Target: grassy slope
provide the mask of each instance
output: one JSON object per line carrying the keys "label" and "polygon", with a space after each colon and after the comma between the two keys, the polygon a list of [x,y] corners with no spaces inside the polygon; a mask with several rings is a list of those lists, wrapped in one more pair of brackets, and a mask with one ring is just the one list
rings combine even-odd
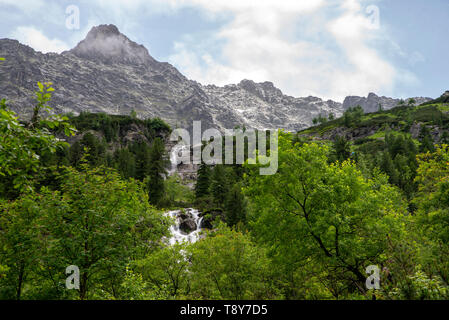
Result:
{"label": "grassy slope", "polygon": [[[359,138],[354,138],[352,142],[355,148],[376,148],[384,139],[387,132],[397,135],[401,134],[411,136],[410,129],[415,124],[438,127],[438,130],[449,130],[449,102],[441,103],[438,99],[429,103],[418,106],[398,106],[389,110],[366,114],[362,117],[360,121],[348,128],[344,124],[343,118],[341,118],[318,125],[299,132],[298,136],[306,137],[311,139],[328,140],[328,137],[334,132],[355,132],[365,129],[369,129],[376,133]],[[418,140],[414,140],[418,145]]]}

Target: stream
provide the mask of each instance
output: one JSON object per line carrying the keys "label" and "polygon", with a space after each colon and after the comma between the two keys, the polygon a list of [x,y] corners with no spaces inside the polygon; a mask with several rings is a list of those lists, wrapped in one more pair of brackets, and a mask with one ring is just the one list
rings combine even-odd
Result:
{"label": "stream", "polygon": [[[176,223],[170,227],[170,231],[171,235],[169,239],[169,244],[172,245],[179,243],[188,242],[193,243],[199,240],[200,236],[201,228],[203,217],[199,217],[199,211],[192,208],[181,210],[176,210],[167,212],[166,215],[171,217],[175,219]],[[181,225],[187,221],[195,223],[196,229],[189,232],[182,231]],[[189,217],[186,219],[181,218],[183,215]]]}

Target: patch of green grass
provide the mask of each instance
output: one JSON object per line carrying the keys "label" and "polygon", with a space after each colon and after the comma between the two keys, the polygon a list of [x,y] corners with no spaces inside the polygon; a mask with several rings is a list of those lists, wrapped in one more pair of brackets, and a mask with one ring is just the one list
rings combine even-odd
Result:
{"label": "patch of green grass", "polygon": [[319,128],[318,132],[320,135],[324,135],[323,134],[332,130],[340,126],[337,124],[332,124],[324,127],[320,128]]}
{"label": "patch of green grass", "polygon": [[358,127],[371,126],[375,126],[380,124],[391,123],[398,123],[399,120],[398,117],[391,113],[378,113],[374,114],[368,114],[363,117],[361,121],[358,125]]}
{"label": "patch of green grass", "polygon": [[439,104],[437,107],[441,112],[448,113],[449,111],[449,104]]}
{"label": "patch of green grass", "polygon": [[329,121],[325,123],[315,126],[308,128],[298,132],[299,135],[317,134],[322,135],[327,132],[340,126],[342,126],[342,122],[339,118],[335,120]]}
{"label": "patch of green grass", "polygon": [[375,154],[379,151],[383,151],[385,148],[385,142],[382,140],[375,139],[373,140],[369,140],[366,142],[360,145],[356,146],[356,151],[367,154]]}
{"label": "patch of green grass", "polygon": [[369,138],[373,140],[377,139],[381,139],[385,138],[386,134],[386,132],[384,131],[379,131],[375,133],[375,134],[368,137]]}
{"label": "patch of green grass", "polygon": [[387,134],[391,134],[396,137],[397,136],[402,135],[406,137],[410,137],[410,133],[404,133],[399,131],[388,129],[383,128],[383,129],[378,130],[376,133],[366,138],[374,140],[377,139],[384,139]]}
{"label": "patch of green grass", "polygon": [[[386,125],[390,127],[400,127],[408,129],[413,122],[418,122],[442,126],[444,127],[449,125],[449,103],[433,103],[417,106],[401,105],[389,110],[380,111],[363,115],[360,121],[353,124],[349,130],[364,127],[382,127],[375,135],[368,137],[374,139],[384,138]],[[338,127],[345,127],[342,117],[304,130],[298,133],[301,135],[322,135]]]}
{"label": "patch of green grass", "polygon": [[362,117],[362,121],[364,121],[372,119],[384,119],[388,118],[392,119],[396,119],[396,116],[388,111],[381,111],[383,112],[370,113],[366,114]]}

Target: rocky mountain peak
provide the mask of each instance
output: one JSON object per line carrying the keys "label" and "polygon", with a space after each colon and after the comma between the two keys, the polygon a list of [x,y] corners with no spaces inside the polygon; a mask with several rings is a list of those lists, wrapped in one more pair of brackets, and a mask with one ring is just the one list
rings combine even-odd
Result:
{"label": "rocky mountain peak", "polygon": [[149,54],[145,47],[134,42],[120,32],[118,28],[114,25],[100,25],[91,29],[84,40],[83,40],[73,49],[69,51],[71,53],[81,58],[99,61],[109,64],[115,63],[136,64],[141,64],[150,65],[156,63],[156,62]]}
{"label": "rocky mountain peak", "polygon": [[237,85],[241,88],[252,94],[253,94],[266,101],[272,101],[274,97],[279,97],[284,95],[281,90],[275,87],[273,83],[268,81],[260,83],[255,83],[254,81],[244,79]]}
{"label": "rocky mountain peak", "polygon": [[90,38],[97,37],[100,35],[108,36],[119,35],[121,34],[119,30],[115,25],[111,24],[107,25],[104,25],[94,26],[89,32],[86,38]]}
{"label": "rocky mountain peak", "polygon": [[[296,97],[285,95],[271,82],[258,83],[248,80],[222,87],[212,85],[204,86],[197,82],[186,78],[172,65],[154,60],[143,46],[134,42],[124,35],[113,25],[101,25],[91,29],[84,40],[73,49],[62,54],[41,54],[15,40],[0,39],[0,56],[7,60],[0,66],[0,91],[9,102],[11,107],[24,119],[29,118],[33,112],[34,96],[37,81],[50,81],[54,83],[56,91],[52,100],[52,105],[57,113],[103,112],[113,114],[129,114],[133,109],[140,118],[160,117],[174,127],[183,128],[190,128],[194,121],[203,121],[203,128],[232,128],[238,125],[256,129],[266,129],[281,128],[291,131],[297,131],[312,125],[312,119],[320,115],[326,116],[332,113],[337,117],[341,116],[346,109],[359,104],[368,112],[376,112],[380,103],[385,110],[397,105],[399,99],[386,98],[371,94],[367,97],[347,97],[344,104],[330,100],[324,101],[317,97]],[[417,104],[424,102],[427,98],[417,98]]]}

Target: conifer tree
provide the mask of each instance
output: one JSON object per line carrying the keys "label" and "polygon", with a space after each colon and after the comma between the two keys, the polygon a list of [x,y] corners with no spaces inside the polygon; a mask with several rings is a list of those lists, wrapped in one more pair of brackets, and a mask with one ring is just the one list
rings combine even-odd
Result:
{"label": "conifer tree", "polygon": [[216,165],[212,172],[211,181],[211,193],[214,199],[214,202],[221,207],[223,208],[226,197],[227,191],[228,193],[230,187],[225,167],[222,165]]}
{"label": "conifer tree", "polygon": [[205,164],[203,162],[200,166],[198,171],[197,182],[195,186],[195,195],[197,199],[204,197],[209,195],[210,193],[209,186],[210,188],[211,171],[209,167]]}
{"label": "conifer tree", "polygon": [[349,142],[345,137],[341,136],[337,136],[334,141],[333,144],[332,149],[332,154],[333,158],[337,161],[342,162],[346,160],[351,157],[350,144]]}
{"label": "conifer tree", "polygon": [[421,142],[419,151],[422,153],[425,153],[429,151],[431,153],[435,152],[435,148],[433,143],[433,139],[430,132],[429,128],[425,126],[423,126],[420,131],[419,138],[420,142]]}
{"label": "conifer tree", "polygon": [[390,154],[387,150],[383,154],[381,168],[389,177],[389,183],[397,185],[398,183],[398,173],[395,167],[394,163]]}
{"label": "conifer tree", "polygon": [[235,184],[227,194],[225,202],[225,215],[227,224],[232,227],[236,225],[240,222],[245,223],[246,221],[246,202],[241,190],[240,184]]}
{"label": "conifer tree", "polygon": [[148,186],[149,196],[149,202],[157,207],[164,196],[164,178],[167,174],[166,167],[168,166],[169,162],[162,139],[156,138],[153,143],[149,152]]}

